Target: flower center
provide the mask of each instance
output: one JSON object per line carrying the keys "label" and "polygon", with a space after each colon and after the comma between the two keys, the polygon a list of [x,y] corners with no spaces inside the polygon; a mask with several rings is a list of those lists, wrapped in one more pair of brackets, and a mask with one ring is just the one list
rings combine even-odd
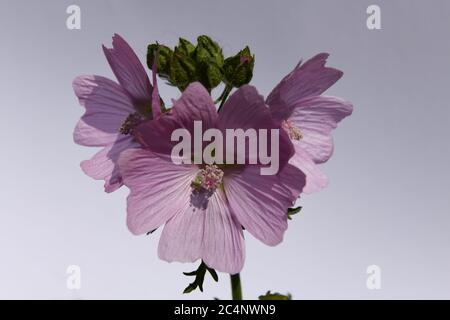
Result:
{"label": "flower center", "polygon": [[138,125],[142,118],[140,114],[137,112],[134,113],[129,115],[123,123],[119,130],[120,133],[126,135],[132,134],[133,133],[133,129]]}
{"label": "flower center", "polygon": [[223,179],[224,173],[218,166],[213,164],[214,165],[207,165],[200,171],[192,182],[191,186],[195,189],[203,189],[209,192],[214,192],[221,184]]}
{"label": "flower center", "polygon": [[295,140],[299,140],[303,138],[303,135],[300,129],[294,125],[292,121],[288,120],[284,120],[281,125],[282,127],[286,132],[290,138],[290,139]]}
{"label": "flower center", "polygon": [[190,198],[190,205],[198,209],[205,210],[207,207],[209,199],[214,193],[216,189],[220,186],[223,180],[224,172],[216,165],[206,165],[197,175],[191,184],[192,192]]}

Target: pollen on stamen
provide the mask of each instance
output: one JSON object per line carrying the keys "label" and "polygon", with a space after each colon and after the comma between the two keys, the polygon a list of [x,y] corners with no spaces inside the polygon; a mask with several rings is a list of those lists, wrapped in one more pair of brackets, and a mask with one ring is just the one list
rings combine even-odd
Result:
{"label": "pollen on stamen", "polygon": [[286,132],[290,138],[290,139],[295,140],[301,140],[303,137],[303,135],[300,129],[293,124],[294,123],[288,120],[284,120],[281,125],[282,127]]}
{"label": "pollen on stamen", "polygon": [[193,181],[191,185],[194,188],[201,188],[209,192],[213,192],[219,187],[223,180],[224,172],[216,165],[206,165],[197,175]]}
{"label": "pollen on stamen", "polygon": [[209,198],[213,195],[215,191],[221,184],[223,180],[224,172],[216,165],[206,165],[197,175],[191,184],[192,190],[190,198],[190,206],[194,207],[193,211],[196,211],[196,209],[204,210],[208,207]]}
{"label": "pollen on stamen", "polygon": [[119,131],[121,134],[128,135],[133,133],[133,130],[137,124],[141,121],[141,117],[139,113],[135,112],[137,113],[130,114],[126,119],[120,128]]}

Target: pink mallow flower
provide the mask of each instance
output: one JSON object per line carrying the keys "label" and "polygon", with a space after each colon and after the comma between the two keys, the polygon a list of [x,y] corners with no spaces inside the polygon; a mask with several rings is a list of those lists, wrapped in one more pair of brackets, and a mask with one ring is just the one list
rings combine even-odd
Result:
{"label": "pink mallow flower", "polygon": [[113,81],[104,77],[95,75],[86,75],[77,77],[73,82],[74,91],[80,104],[87,110],[74,129],[74,141],[80,145],[103,148],[89,160],[83,161],[80,165],[86,174],[95,179],[105,181],[105,192],[112,192],[122,186],[122,179],[117,164],[120,153],[127,149],[139,146],[133,137],[132,132],[137,124],[145,119],[158,117],[160,113],[159,99],[154,99],[156,103],[152,111],[152,94],[158,91],[153,89],[143,66],[132,49],[123,38],[115,34],[112,41],[113,48],[109,49],[103,46],[104,53],[119,83]]}
{"label": "pink mallow flower", "polygon": [[343,72],[334,68],[324,67],[329,54],[321,53],[302,64],[301,62],[277,85],[266,99],[266,103],[270,108],[273,117],[286,131],[294,144],[295,154],[290,160],[291,164],[297,167],[306,174],[306,185],[303,192],[308,193],[319,191],[328,184],[328,179],[320,170],[317,165],[326,162],[331,156],[333,152],[333,140],[330,132],[337,127],[337,123],[352,113],[352,104],[339,98],[320,95],[342,77]]}
{"label": "pink mallow flower", "polygon": [[299,196],[305,183],[305,175],[288,161],[295,151],[285,131],[280,130],[279,148],[280,152],[280,169],[276,175],[260,175],[260,165],[175,164],[170,157],[172,147],[171,134],[175,128],[185,128],[194,136],[194,121],[202,121],[202,131],[215,127],[224,133],[226,129],[269,129],[277,128],[263,99],[252,86],[243,86],[230,97],[219,114],[208,92],[200,83],[192,83],[182,94],[169,113],[165,114],[157,121],[146,121],[135,128],[135,136],[143,149],[130,149],[123,152],[118,160],[124,183],[130,190],[127,202],[127,225],[131,232],[137,235],[152,231],[165,224],[159,243],[158,254],[164,261],[193,262],[201,258],[209,267],[232,274],[238,273],[243,267],[245,255],[243,228],[265,244],[272,246],[279,244],[287,227],[287,210]]}

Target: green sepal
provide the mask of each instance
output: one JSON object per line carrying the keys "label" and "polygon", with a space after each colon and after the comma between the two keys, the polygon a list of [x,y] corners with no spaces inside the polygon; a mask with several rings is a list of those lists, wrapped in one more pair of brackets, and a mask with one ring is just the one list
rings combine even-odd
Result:
{"label": "green sepal", "polygon": [[203,284],[206,272],[207,270],[216,283],[217,281],[218,283],[218,276],[215,270],[211,268],[210,268],[202,261],[200,265],[197,270],[190,272],[184,272],[183,274],[187,276],[195,276],[195,280],[186,287],[183,292],[184,294],[189,293],[193,291],[198,288],[202,293],[203,291]]}
{"label": "green sepal", "polygon": [[290,220],[292,220],[292,216],[298,214],[302,209],[302,207],[300,206],[298,207],[296,207],[288,208],[287,213],[289,221]]}

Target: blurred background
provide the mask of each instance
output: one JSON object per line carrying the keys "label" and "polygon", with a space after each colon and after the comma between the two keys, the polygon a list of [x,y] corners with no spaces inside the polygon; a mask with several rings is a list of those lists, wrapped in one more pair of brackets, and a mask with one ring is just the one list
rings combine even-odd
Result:
{"label": "blurred background", "polygon": [[[72,90],[71,82],[79,74],[96,74],[114,78],[101,49],[101,43],[110,46],[113,33],[119,33],[129,42],[145,64],[146,45],[155,40],[174,47],[180,36],[193,41],[201,34],[207,34],[224,46],[224,54],[232,55],[248,44],[256,56],[253,83],[264,96],[303,58],[308,58],[320,52],[330,52],[329,65],[344,70],[345,76],[325,94],[349,99],[354,105],[354,114],[339,125],[335,133],[335,154],[323,168],[330,180],[330,186],[320,193],[304,197],[297,203],[305,208],[291,221],[283,243],[273,248],[265,246],[246,233],[247,257],[242,276],[244,298],[253,299],[269,290],[292,294],[294,299],[435,299],[450,298],[450,146],[449,142],[450,110],[448,95],[450,75],[448,31],[450,27],[450,2],[443,0],[424,1],[412,0],[373,0],[211,1],[204,0],[126,1],[39,1],[0,0],[0,102],[1,172],[0,202],[0,299],[195,299],[230,298],[229,276],[219,273],[219,284],[206,278],[203,293],[182,294],[183,289],[194,279],[183,276],[182,272],[196,270],[197,264],[166,263],[157,258],[158,231],[149,236],[134,237],[126,228],[126,187],[112,194],[103,193],[103,181],[95,181],[84,175],[79,166],[80,161],[90,158],[96,150],[75,145],[72,139],[73,128],[83,112]],[[73,3],[81,7],[81,30],[68,30],[66,8]],[[381,30],[368,30],[366,7],[376,3],[381,9]],[[81,267],[81,290],[68,290],[66,270],[71,264]],[[381,289],[372,291],[367,286],[367,266],[378,265],[381,271]],[[178,91],[162,84],[160,90],[165,101],[179,96]]]}

